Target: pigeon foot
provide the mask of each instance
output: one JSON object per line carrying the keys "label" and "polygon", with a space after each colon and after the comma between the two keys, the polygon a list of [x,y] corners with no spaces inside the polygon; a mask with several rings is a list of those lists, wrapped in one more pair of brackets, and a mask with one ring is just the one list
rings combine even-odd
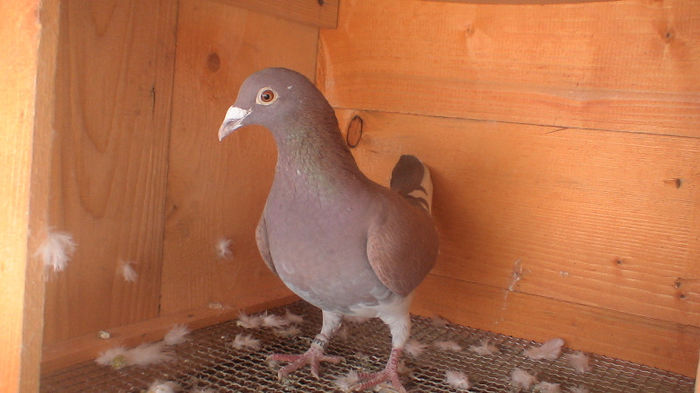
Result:
{"label": "pigeon foot", "polygon": [[278,370],[278,380],[282,380],[292,373],[305,365],[309,365],[311,369],[311,374],[317,379],[319,379],[319,372],[320,362],[328,362],[336,364],[343,361],[344,357],[324,355],[323,350],[319,346],[313,345],[303,354],[298,355],[278,354],[273,354],[268,357],[268,360],[284,362],[288,362],[291,363]]}
{"label": "pigeon foot", "polygon": [[376,373],[359,373],[360,382],[353,389],[353,391],[360,391],[368,389],[385,382],[389,382],[398,393],[405,393],[407,392],[399,380],[398,371],[398,364],[401,354],[401,349],[395,348],[392,351],[388,362],[384,370]]}

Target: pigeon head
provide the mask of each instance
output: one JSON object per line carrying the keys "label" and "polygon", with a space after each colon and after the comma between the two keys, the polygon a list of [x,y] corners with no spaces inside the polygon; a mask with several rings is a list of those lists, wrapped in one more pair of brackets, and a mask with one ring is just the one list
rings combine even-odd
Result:
{"label": "pigeon head", "polygon": [[326,100],[310,80],[298,72],[283,68],[267,68],[250,75],[241,86],[235,103],[228,110],[218,133],[219,141],[236,130],[247,125],[261,125],[266,127],[277,137],[279,133],[288,133],[310,129],[302,123],[314,124],[330,115],[335,122],[335,117],[332,109]]}

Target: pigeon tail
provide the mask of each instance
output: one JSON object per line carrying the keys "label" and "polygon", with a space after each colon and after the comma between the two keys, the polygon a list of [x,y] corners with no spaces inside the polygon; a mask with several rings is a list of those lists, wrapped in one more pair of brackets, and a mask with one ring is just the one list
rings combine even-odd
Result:
{"label": "pigeon tail", "polygon": [[390,184],[390,188],[405,197],[408,201],[421,207],[429,213],[431,212],[433,187],[429,169],[416,157],[412,155],[402,155],[393,169]]}

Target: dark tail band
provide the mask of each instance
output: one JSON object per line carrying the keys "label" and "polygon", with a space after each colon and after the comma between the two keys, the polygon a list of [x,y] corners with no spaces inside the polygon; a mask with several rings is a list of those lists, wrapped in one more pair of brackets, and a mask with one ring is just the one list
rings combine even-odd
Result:
{"label": "dark tail band", "polygon": [[405,197],[406,199],[430,212],[431,210],[433,188],[430,173],[428,169],[419,159],[412,155],[402,155],[393,169],[390,185],[390,188]]}

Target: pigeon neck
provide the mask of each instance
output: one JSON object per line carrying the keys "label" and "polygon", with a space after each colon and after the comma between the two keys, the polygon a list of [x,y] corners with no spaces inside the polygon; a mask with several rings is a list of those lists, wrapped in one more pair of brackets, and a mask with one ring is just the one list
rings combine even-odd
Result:
{"label": "pigeon neck", "polygon": [[321,181],[329,177],[343,178],[350,176],[362,175],[357,166],[336,125],[332,127],[315,127],[306,125],[295,129],[288,129],[285,134],[274,133],[278,149],[277,173],[286,174],[296,177],[303,177],[307,180],[314,179]]}

